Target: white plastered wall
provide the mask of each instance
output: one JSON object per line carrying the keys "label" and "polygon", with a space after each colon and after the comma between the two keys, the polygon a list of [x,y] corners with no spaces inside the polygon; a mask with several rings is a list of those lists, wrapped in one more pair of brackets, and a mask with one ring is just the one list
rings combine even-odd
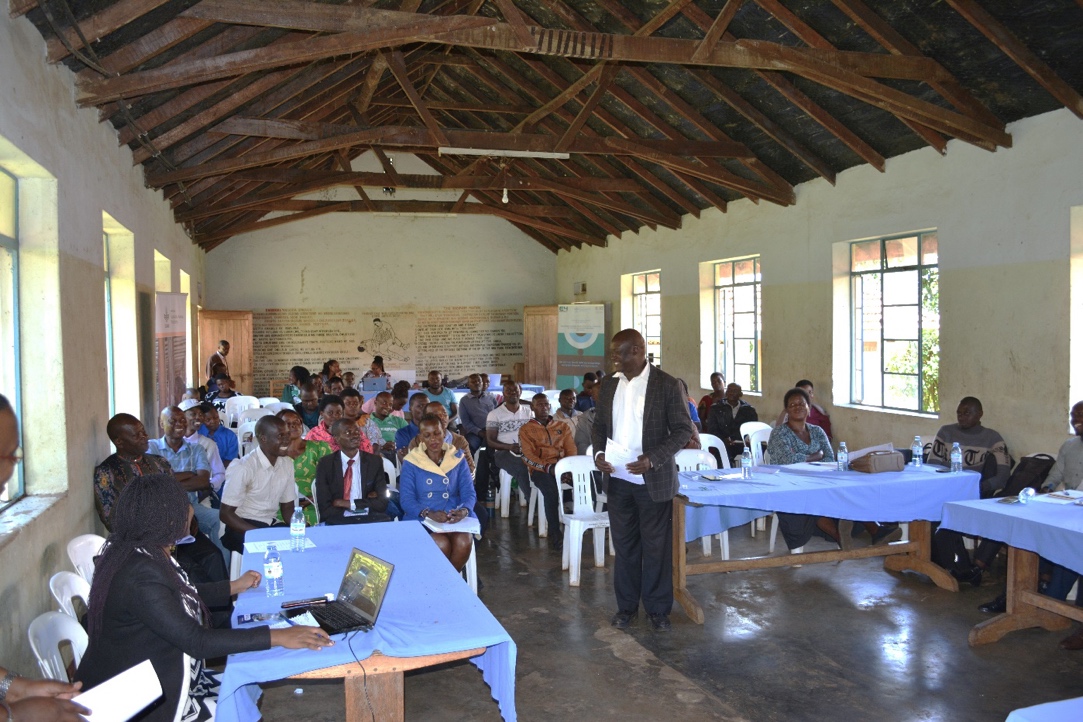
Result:
{"label": "white plastered wall", "polygon": [[[64,550],[70,537],[99,529],[91,484],[93,466],[113,452],[105,432],[108,415],[102,234],[104,211],[133,236],[134,282],[117,289],[134,308],[136,289],[154,292],[154,249],[172,259],[174,291],[182,268],[194,279],[203,279],[203,255],[173,222],[171,211],[159,194],[144,187],[141,167],[133,167],[131,153],[118,147],[116,132],[109,124],[99,123],[95,109],[76,109],[73,74],[63,66],[47,66],[41,34],[25,19],[12,20],[0,12],[0,75],[4,102],[0,102],[0,164],[22,178],[20,201],[21,324],[25,465],[28,491],[38,495],[9,509],[0,518],[0,605],[5,619],[0,628],[0,662],[28,675],[38,674],[26,638],[26,627],[35,616],[55,607],[48,590],[48,580],[55,571],[72,568]],[[138,386],[138,373],[124,380]],[[139,408],[118,408],[137,414]],[[154,434],[156,422],[147,425]]]}
{"label": "white plastered wall", "polygon": [[[397,216],[362,213],[332,213],[234,237],[207,254],[207,309],[240,310],[271,308],[379,308],[465,306],[495,307],[555,304],[553,281],[557,257],[504,219],[486,215],[430,216]],[[393,200],[456,201],[460,192],[399,191]],[[436,174],[434,170],[409,154],[391,155],[399,173]],[[354,189],[337,189],[305,197],[322,200],[357,200]],[[353,169],[380,173],[382,168],[370,152],[354,160]],[[375,199],[384,199],[379,189],[368,188],[367,193]]]}
{"label": "white plastered wall", "polygon": [[[685,215],[682,229],[627,233],[604,248],[589,248],[558,254],[556,289],[559,303],[571,302],[573,283],[587,282],[586,300],[620,305],[620,274],[662,268],[663,352],[666,371],[685,378],[698,396],[700,380],[712,369],[700,369],[699,262],[760,253],[763,271],[763,396],[748,398],[769,421],[781,410],[781,397],[794,381],[806,377],[817,383],[817,397],[831,406],[836,440],[847,440],[852,448],[888,440],[904,446],[916,433],[932,437],[941,423],[953,422],[958,398],[974,394],[985,402],[985,424],[1003,433],[1014,455],[1057,449],[1065,437],[1069,393],[1070,209],[1083,203],[1083,122],[1064,109],[1010,125],[1014,147],[991,153],[954,141],[944,157],[927,148],[889,160],[884,175],[865,165],[838,174],[836,188],[821,180],[798,187],[796,205],[787,208],[744,201],[732,203],[727,214],[708,209],[699,219]],[[940,241],[941,297],[941,418],[937,419],[833,405],[833,395],[845,399],[847,370],[834,361],[832,245],[839,242],[936,227]]]}

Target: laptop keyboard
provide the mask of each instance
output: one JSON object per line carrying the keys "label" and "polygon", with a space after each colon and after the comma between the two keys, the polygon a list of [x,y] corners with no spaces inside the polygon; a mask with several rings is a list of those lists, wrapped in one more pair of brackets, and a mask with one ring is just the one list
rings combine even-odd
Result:
{"label": "laptop keyboard", "polygon": [[353,613],[347,605],[337,602],[333,602],[326,605],[315,606],[310,609],[314,617],[320,622],[336,629],[347,629],[367,625],[367,621],[355,613]]}

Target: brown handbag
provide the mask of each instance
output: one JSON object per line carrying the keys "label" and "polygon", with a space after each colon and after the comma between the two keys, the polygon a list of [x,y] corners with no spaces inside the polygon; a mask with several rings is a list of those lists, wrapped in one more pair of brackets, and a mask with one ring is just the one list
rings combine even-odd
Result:
{"label": "brown handbag", "polygon": [[867,473],[877,473],[893,471],[902,471],[904,467],[904,457],[899,451],[885,451],[874,451],[851,462],[850,466],[851,470]]}

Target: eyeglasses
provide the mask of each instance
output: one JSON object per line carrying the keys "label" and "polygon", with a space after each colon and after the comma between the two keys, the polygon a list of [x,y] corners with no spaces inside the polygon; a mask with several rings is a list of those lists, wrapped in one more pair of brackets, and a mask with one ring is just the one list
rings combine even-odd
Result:
{"label": "eyeglasses", "polygon": [[2,461],[14,464],[22,462],[24,457],[22,448],[17,448],[13,454],[9,455],[0,455],[0,461]]}

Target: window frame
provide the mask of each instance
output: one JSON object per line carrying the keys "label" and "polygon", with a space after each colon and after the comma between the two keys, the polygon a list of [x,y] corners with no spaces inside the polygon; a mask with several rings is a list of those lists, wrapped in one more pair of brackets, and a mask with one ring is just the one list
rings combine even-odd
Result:
{"label": "window frame", "polygon": [[[656,338],[659,351],[653,359],[653,364],[661,368],[661,321],[662,317],[661,308],[661,269],[657,269],[642,272],[629,274],[631,294],[631,309],[632,327],[640,332],[649,347],[652,338]],[[640,299],[643,299],[643,306],[646,307],[646,298],[653,295],[658,297],[658,314],[649,314],[646,310],[640,311]],[[647,330],[648,326],[647,320],[652,317],[658,317],[658,333],[656,337],[649,335]],[[656,275],[658,287],[656,291],[650,291],[649,276]],[[636,281],[639,277],[643,279],[644,291],[637,293],[635,289]],[[642,324],[640,318],[642,314]]]}
{"label": "window frame", "polygon": [[[762,258],[759,253],[740,257],[719,260],[711,263],[711,284],[713,311],[714,346],[712,356],[713,370],[722,373],[728,384],[736,381],[736,366],[751,366],[749,377],[751,382],[746,389],[743,385],[742,392],[760,394],[763,390],[762,367]],[[724,319],[725,309],[720,308],[722,293],[725,289],[734,289],[752,286],[755,306],[753,340],[755,360],[753,364],[737,364],[736,359],[736,322],[732,319]],[[753,260],[753,281],[740,283],[733,282],[723,285],[718,283],[718,267],[725,265],[730,265],[730,279],[736,279],[736,263]],[[733,343],[729,345],[722,343],[727,329],[732,329],[733,335],[729,340]],[[736,316],[736,310],[730,310],[729,316]]]}
{"label": "window frame", "polygon": [[[939,283],[939,234],[936,228],[851,241],[847,243],[848,318],[850,359],[848,372],[851,405],[878,410],[934,416],[939,415],[939,409],[924,408],[926,385],[926,365],[923,352],[925,321],[923,295],[926,271],[933,269]],[[862,299],[858,299],[858,280],[871,275],[879,275],[879,333],[877,337],[878,347],[880,387],[878,404],[867,401],[864,386],[865,341],[863,317],[864,307]],[[917,272],[917,304],[887,303],[884,295],[885,279],[889,274]],[[884,319],[886,308],[915,307],[917,312],[916,339],[889,338],[886,334]],[[894,341],[917,342],[916,374],[903,374],[887,371],[886,344]],[[916,377],[917,409],[890,405],[886,402],[888,378],[892,375]],[[887,247],[889,242],[917,238],[917,263],[903,266],[889,266]],[[854,271],[854,247],[872,242],[879,243],[879,268]],[[937,259],[935,263],[925,263],[925,242],[928,237],[935,239],[937,246]],[[936,313],[939,331],[939,298]]]}
{"label": "window frame", "polygon": [[[13,358],[12,371],[14,388],[3,391],[8,399],[17,418],[22,419],[21,399],[21,362],[19,270],[19,210],[18,206],[19,192],[19,178],[0,166],[0,173],[12,180],[15,192],[13,201],[14,239],[0,232],[0,249],[11,254],[12,268],[12,304]],[[0,502],[0,514],[26,495],[24,466],[21,462],[14,466],[12,477],[8,482],[5,489],[8,499]],[[18,428],[19,438],[19,447],[23,448],[21,424]]]}

